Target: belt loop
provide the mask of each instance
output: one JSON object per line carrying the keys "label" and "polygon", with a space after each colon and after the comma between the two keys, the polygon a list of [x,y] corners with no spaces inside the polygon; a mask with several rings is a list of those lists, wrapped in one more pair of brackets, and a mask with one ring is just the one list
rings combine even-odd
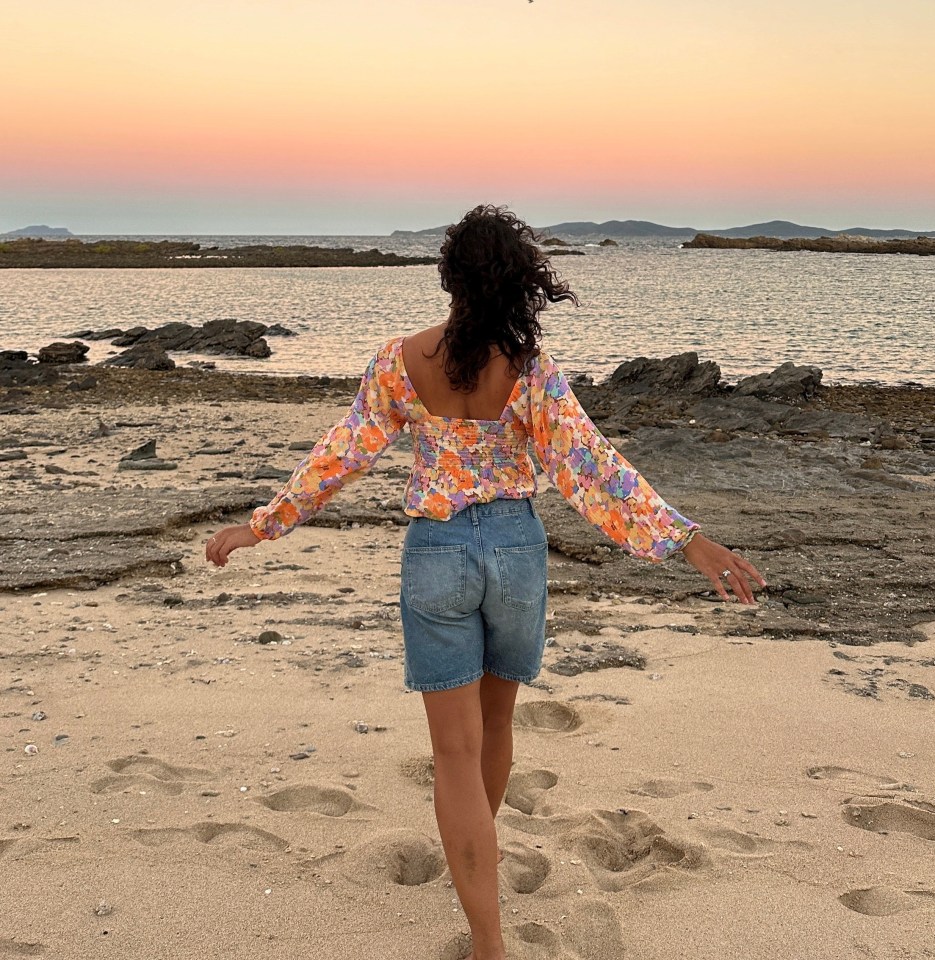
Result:
{"label": "belt loop", "polygon": [[470,510],[472,522],[474,526],[478,526],[479,524],[478,512],[475,504],[470,504]]}

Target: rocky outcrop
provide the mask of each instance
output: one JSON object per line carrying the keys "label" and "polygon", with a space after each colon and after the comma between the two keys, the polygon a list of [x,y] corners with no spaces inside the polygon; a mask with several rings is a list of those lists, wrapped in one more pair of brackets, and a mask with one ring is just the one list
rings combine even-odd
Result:
{"label": "rocky outcrop", "polygon": [[69,339],[96,340],[110,339],[122,335],[124,331],[120,328],[113,327],[100,331],[96,331],[88,329],[79,331],[65,336]]}
{"label": "rocky outcrop", "polygon": [[263,336],[269,328],[263,323],[225,318],[206,322],[201,328],[182,322],[171,322],[152,330],[142,326],[130,328],[112,341],[115,346],[134,346],[153,343],[163,350],[185,351],[214,354],[229,354],[259,358],[269,357],[272,351]]}
{"label": "rocky outcrop", "polygon": [[86,362],[86,355],[90,348],[82,342],[64,342],[58,341],[41,348],[38,352],[38,363],[57,364],[68,364]]}
{"label": "rocky outcrop", "polygon": [[170,358],[163,347],[157,342],[151,341],[133,346],[116,356],[103,361],[103,365],[119,366],[151,370],[170,370],[176,367],[175,361]]}
{"label": "rocky outcrop", "polygon": [[356,251],[350,248],[330,248],[301,245],[254,245],[230,248],[210,247],[203,249],[200,244],[181,241],[151,241],[101,240],[86,242],[76,239],[54,240],[25,238],[0,242],[0,268],[96,268],[155,268],[296,267],[354,266],[399,266],[437,263],[437,257],[408,257],[376,250]]}
{"label": "rocky outcrop", "polygon": [[914,239],[896,238],[884,240],[844,234],[831,237],[807,238],[782,238],[762,236],[743,238],[716,236],[700,232],[690,241],[682,245],[686,248],[721,249],[763,249],[786,252],[806,251],[815,252],[846,252],[851,253],[935,255],[935,238],[920,236]]}
{"label": "rocky outcrop", "polygon": [[50,384],[56,382],[59,376],[59,371],[56,366],[48,364],[38,364],[30,359],[26,351],[0,350],[0,387],[14,387],[38,384]]}
{"label": "rocky outcrop", "polygon": [[822,372],[819,367],[811,365],[798,366],[790,361],[784,363],[771,372],[752,376],[742,379],[736,386],[733,392],[736,397],[751,396],[773,398],[788,400],[807,399],[815,394],[822,378]]}
{"label": "rocky outcrop", "polygon": [[291,337],[298,336],[298,332],[282,326],[280,323],[276,323],[266,328],[265,336],[278,336]]}
{"label": "rocky outcrop", "polygon": [[615,247],[620,246],[618,242],[610,238],[606,238],[600,241],[599,246],[604,247]]}
{"label": "rocky outcrop", "polygon": [[181,572],[182,549],[164,546],[160,536],[175,528],[212,519],[225,513],[242,511],[268,499],[264,487],[212,487],[205,489],[148,489],[144,498],[133,490],[58,491],[55,496],[37,500],[22,498],[3,503],[8,525],[0,533],[0,590],[70,587],[89,589],[137,571],[171,575]]}
{"label": "rocky outcrop", "polygon": [[623,395],[657,394],[665,395],[676,394],[695,396],[706,396],[716,394],[720,378],[720,368],[716,363],[709,361],[700,363],[696,352],[687,352],[682,354],[662,359],[639,357],[621,364],[611,375],[605,383],[607,389]]}

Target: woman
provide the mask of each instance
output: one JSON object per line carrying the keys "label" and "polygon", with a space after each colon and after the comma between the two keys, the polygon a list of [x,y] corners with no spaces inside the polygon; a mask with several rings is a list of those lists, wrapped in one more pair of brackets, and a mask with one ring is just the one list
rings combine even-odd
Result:
{"label": "woman", "polygon": [[345,483],[364,472],[408,425],[413,440],[414,464],[405,493],[405,511],[411,518],[404,542],[400,598],[406,687],[422,692],[434,754],[436,815],[448,865],[472,932],[472,960],[504,960],[499,911],[495,817],[506,788],[512,761],[512,716],[519,683],[530,683],[539,672],[544,644],[547,550],[546,533],[532,503],[537,483],[528,443],[555,486],[585,517],[633,555],[656,562],[678,552],[712,582],[722,599],[729,600],[723,579],[743,603],[754,603],[749,577],[766,586],[753,564],[700,534],[698,526],[667,505],[591,423],[555,362],[538,347],[541,331],[537,316],[547,302],[578,301],[543,255],[530,228],[507,210],[481,205],[447,231],[439,267],[442,288],[451,295],[448,321],[383,345],[370,362],[351,410],[316,446],[269,505],[255,510],[248,524],[225,528],[206,544],[207,559],[222,567],[232,550],[283,536],[325,503]]}

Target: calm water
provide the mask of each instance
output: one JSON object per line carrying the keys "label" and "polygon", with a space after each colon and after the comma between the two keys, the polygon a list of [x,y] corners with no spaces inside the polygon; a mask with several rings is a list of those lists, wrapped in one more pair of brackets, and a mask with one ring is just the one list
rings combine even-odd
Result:
{"label": "calm water", "polygon": [[[682,250],[677,239],[626,241],[614,249],[585,245],[586,256],[555,257],[554,263],[582,300],[579,309],[563,304],[545,311],[542,318],[548,348],[569,373],[588,372],[600,380],[622,361],[637,356],[661,357],[690,350],[719,363],[726,380],[765,371],[786,360],[820,365],[828,382],[935,383],[935,258],[839,254]],[[269,338],[274,355],[267,360],[210,357],[223,369],[280,374],[359,375],[375,349],[386,338],[444,320],[448,307],[434,266],[390,268],[254,269],[0,270],[0,348],[34,350],[80,328],[155,326],[171,321],[201,322],[224,317],[282,323],[300,333],[297,338]],[[203,246],[293,242],[436,255],[441,238],[369,237],[196,237]],[[92,363],[118,351],[107,341],[90,342]],[[182,365],[194,355],[174,354]]]}

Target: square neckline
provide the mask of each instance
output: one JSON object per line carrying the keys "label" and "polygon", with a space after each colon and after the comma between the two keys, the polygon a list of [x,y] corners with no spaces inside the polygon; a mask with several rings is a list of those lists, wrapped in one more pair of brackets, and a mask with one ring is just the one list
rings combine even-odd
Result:
{"label": "square neckline", "polygon": [[506,403],[497,419],[454,417],[448,417],[431,413],[419,396],[408,374],[403,353],[404,334],[396,338],[398,361],[400,369],[400,374],[411,395],[413,402],[418,404],[428,419],[438,420],[451,423],[494,424],[504,423],[505,416],[515,401],[517,393],[526,374],[525,368],[516,379]]}

